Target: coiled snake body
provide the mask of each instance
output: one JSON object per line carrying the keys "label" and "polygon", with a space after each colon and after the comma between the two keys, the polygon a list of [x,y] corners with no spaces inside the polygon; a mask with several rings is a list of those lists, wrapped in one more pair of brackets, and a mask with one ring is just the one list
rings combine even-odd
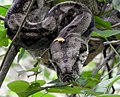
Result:
{"label": "coiled snake body", "polygon": [[[33,50],[37,49],[40,50],[44,50],[47,48],[49,48],[50,57],[52,61],[52,64],[55,70],[57,71],[58,77],[61,81],[65,82],[69,82],[74,80],[78,77],[80,69],[80,65],[84,64],[84,62],[88,54],[87,44],[87,40],[89,40],[89,36],[93,29],[94,25],[94,23],[91,11],[84,5],[80,3],[70,1],[61,3],[56,5],[49,10],[47,7],[41,7],[41,9],[39,9],[40,7],[39,3],[44,0],[35,0],[33,7],[29,13],[28,17],[19,34],[16,39],[16,40],[13,45],[18,45],[16,46],[22,47],[28,50]],[[24,16],[27,9],[28,3],[30,3],[30,0],[14,0],[14,1],[6,16],[5,23],[5,27],[8,28],[8,35],[11,39],[15,36],[16,32],[20,26]],[[44,13],[43,17],[39,19],[31,19],[33,15],[35,14],[31,14],[38,10],[46,10]],[[40,15],[36,16],[39,18]],[[29,15],[31,15],[31,18],[30,17]]]}

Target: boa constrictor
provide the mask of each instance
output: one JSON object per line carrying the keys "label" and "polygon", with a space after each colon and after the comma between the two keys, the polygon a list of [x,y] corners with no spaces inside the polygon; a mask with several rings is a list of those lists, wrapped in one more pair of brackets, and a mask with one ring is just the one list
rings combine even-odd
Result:
{"label": "boa constrictor", "polygon": [[[88,39],[89,41],[89,36],[93,29],[94,25],[94,23],[91,11],[84,5],[80,3],[70,1],[61,3],[56,5],[50,9],[46,6],[44,6],[44,2],[39,2],[44,0],[35,0],[35,1],[31,10],[30,11],[28,16],[19,34],[16,38],[15,42],[13,44],[13,50],[19,49],[19,47],[22,47],[28,50],[35,50],[42,51],[48,48],[49,48],[50,57],[52,61],[48,61],[50,62],[47,64],[52,64],[52,65],[57,72],[58,76],[59,79],[64,82],[69,82],[74,80],[78,77],[80,69],[80,65],[84,64],[84,62],[88,54],[87,41]],[[12,39],[15,35],[17,31],[20,26],[23,19],[27,10],[27,8],[31,0],[14,0],[6,16],[5,21],[5,27],[8,28],[7,32],[8,36]],[[6,75],[7,72],[4,72],[5,68],[3,68],[5,64],[5,60],[4,60],[0,69],[0,76],[3,74],[2,71]],[[14,53],[14,58],[17,53],[18,52],[17,50],[15,55]],[[8,63],[7,64],[7,65],[12,63],[12,61]],[[3,81],[5,79],[0,77]]]}

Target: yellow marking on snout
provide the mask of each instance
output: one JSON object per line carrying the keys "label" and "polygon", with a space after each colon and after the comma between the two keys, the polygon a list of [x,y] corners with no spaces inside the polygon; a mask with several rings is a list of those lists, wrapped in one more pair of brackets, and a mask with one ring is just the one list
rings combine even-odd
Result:
{"label": "yellow marking on snout", "polygon": [[58,38],[54,39],[54,42],[58,41],[59,42],[64,42],[65,40],[65,39],[61,37],[56,37]]}

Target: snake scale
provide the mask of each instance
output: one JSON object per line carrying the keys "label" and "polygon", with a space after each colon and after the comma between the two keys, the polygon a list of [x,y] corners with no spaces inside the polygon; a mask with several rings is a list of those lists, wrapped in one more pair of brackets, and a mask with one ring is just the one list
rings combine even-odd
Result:
{"label": "snake scale", "polygon": [[[47,1],[41,0],[35,0],[35,1],[21,30],[14,43],[13,44],[13,50],[16,50],[16,54],[17,54],[19,47],[25,48],[27,50],[33,51],[37,50],[42,52],[49,48],[50,60],[49,62],[57,73],[59,80],[63,81],[64,82],[69,82],[73,81],[78,78],[81,65],[83,65],[86,59],[89,52],[88,47],[88,42],[90,34],[92,31],[94,27],[94,22],[93,18],[92,13],[86,6],[80,3],[72,1],[68,1],[60,3],[50,8],[44,4]],[[28,6],[31,1],[32,0],[14,0],[11,6],[6,15],[5,22],[5,27],[8,29],[7,32],[8,35],[12,40],[15,35],[18,29],[21,25],[23,19],[27,10]],[[4,61],[0,69],[0,71],[4,71],[4,65],[6,65]],[[0,77],[2,73],[3,72],[0,72]],[[12,60],[10,63],[7,64],[11,64]],[[6,74],[7,72],[3,73]]]}

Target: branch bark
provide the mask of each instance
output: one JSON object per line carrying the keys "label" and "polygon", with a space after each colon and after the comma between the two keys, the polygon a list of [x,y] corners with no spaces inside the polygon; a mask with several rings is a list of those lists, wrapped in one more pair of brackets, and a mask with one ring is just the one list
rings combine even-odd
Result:
{"label": "branch bark", "polygon": [[10,67],[15,57],[16,56],[19,49],[19,47],[17,47],[14,45],[10,45],[10,46],[6,54],[0,67],[0,88],[3,82]]}
{"label": "branch bark", "polygon": [[31,10],[32,6],[33,5],[35,0],[32,0],[29,5],[28,8],[27,12],[22,22],[22,23],[17,32],[13,39],[11,45],[10,43],[10,47],[9,47],[7,52],[0,67],[0,88],[4,80],[11,65],[14,59],[17,54],[20,47],[17,45],[18,46],[14,45],[14,43],[16,40],[20,31],[21,31],[23,25],[30,10]]}

